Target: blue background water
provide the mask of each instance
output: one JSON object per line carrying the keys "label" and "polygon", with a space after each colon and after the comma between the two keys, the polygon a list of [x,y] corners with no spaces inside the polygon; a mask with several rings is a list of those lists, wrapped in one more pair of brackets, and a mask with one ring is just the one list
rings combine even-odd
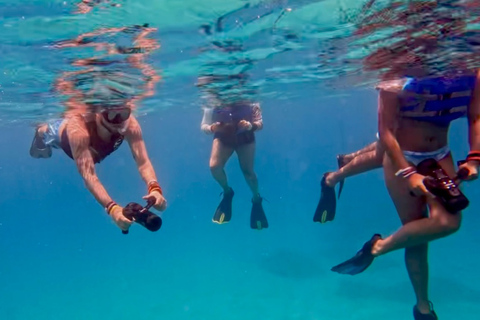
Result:
{"label": "blue background water", "polygon": [[[272,7],[257,6],[253,12],[241,12],[249,24],[237,31],[233,17],[226,24],[236,36],[246,39],[249,56],[258,59],[253,78],[262,84],[263,131],[257,134],[256,170],[270,227],[260,232],[249,228],[250,194],[234,155],[227,166],[228,177],[235,191],[233,220],[225,225],[212,224],[211,219],[220,198],[220,189],[211,176],[208,166],[212,138],[200,132],[201,112],[199,94],[194,87],[197,68],[203,61],[198,49],[208,41],[198,34],[198,27],[241,5],[244,1],[162,1],[148,2],[120,1],[124,6],[117,10],[93,10],[90,15],[71,15],[71,3],[60,1],[25,1],[21,7],[17,1],[0,0],[0,131],[0,320],[127,319],[208,319],[317,320],[412,319],[411,310],[415,300],[403,263],[403,253],[398,251],[377,259],[368,271],[355,277],[343,276],[330,272],[331,267],[349,257],[374,233],[391,234],[401,225],[384,186],[382,171],[376,170],[347,180],[334,222],[323,225],[313,223],[312,219],[319,197],[321,175],[336,168],[335,154],[356,151],[374,140],[376,131],[376,92],[372,89],[350,89],[356,82],[347,82],[336,73],[352,67],[334,59],[338,56],[357,56],[359,52],[349,52],[348,40],[333,37],[352,30],[351,20],[360,1],[318,1],[318,6],[292,6],[297,9],[277,23],[299,38],[284,44],[281,36],[270,33],[272,23],[284,7],[294,1],[264,1]],[[154,99],[144,102],[139,116],[148,150],[169,205],[163,216],[164,224],[159,232],[151,233],[134,224],[128,236],[123,236],[85,188],[73,162],[59,151],[50,160],[34,160],[27,155],[34,131],[30,121],[16,122],[17,118],[41,120],[59,111],[49,92],[53,80],[68,67],[67,62],[77,51],[59,52],[44,47],[52,42],[74,37],[101,27],[145,22],[159,28],[160,51],[151,57],[164,79]],[[463,187],[472,204],[465,212],[462,229],[452,236],[432,243],[430,255],[431,277],[431,298],[441,319],[476,319],[480,310],[480,278],[477,274],[479,262],[479,181]],[[99,177],[115,200],[124,205],[131,201],[140,201],[146,190],[126,144],[97,167]],[[454,121],[450,134],[450,145],[457,159],[463,158],[468,150],[466,122]],[[317,84],[329,77],[347,90],[340,92]],[[248,19],[272,8],[275,14],[257,23]],[[271,48],[276,41],[292,50],[281,54]],[[317,56],[323,48],[327,63],[320,69]],[[338,23],[339,12],[344,9],[343,23]],[[296,1],[303,5],[315,1]]]}
{"label": "blue background water", "polygon": [[[171,109],[140,117],[148,150],[169,203],[161,230],[153,234],[135,225],[128,236],[122,235],[84,187],[72,161],[58,151],[49,161],[29,159],[28,155],[33,129],[25,125],[7,125],[0,136],[2,155],[0,162],[0,284],[0,319],[16,320],[33,319],[356,319],[410,319],[414,298],[403,263],[401,250],[379,258],[366,273],[354,277],[337,275],[329,271],[330,267],[348,257],[374,232],[391,233],[399,227],[399,221],[383,184],[382,171],[378,170],[347,180],[335,221],[326,225],[314,224],[311,219],[319,197],[319,181],[323,171],[335,169],[335,154],[357,150],[372,141],[376,133],[375,94],[374,89],[354,92],[347,96],[327,99],[319,91],[294,101],[263,101],[265,127],[257,136],[256,168],[263,196],[270,200],[264,205],[270,224],[270,229],[259,231],[249,229],[250,195],[234,156],[226,168],[235,193],[233,220],[227,225],[212,224],[211,217],[218,202],[220,189],[212,179],[208,167],[211,139],[200,131],[201,112],[197,109]],[[478,276],[478,181],[464,188],[471,201],[460,233],[431,244],[431,298],[441,319],[473,319],[477,316],[480,280]],[[145,190],[127,146],[123,146],[117,153],[98,166],[98,174],[112,196],[121,203],[139,201]],[[461,120],[454,123],[451,133],[451,143],[455,156],[462,157],[467,150],[466,125]]]}

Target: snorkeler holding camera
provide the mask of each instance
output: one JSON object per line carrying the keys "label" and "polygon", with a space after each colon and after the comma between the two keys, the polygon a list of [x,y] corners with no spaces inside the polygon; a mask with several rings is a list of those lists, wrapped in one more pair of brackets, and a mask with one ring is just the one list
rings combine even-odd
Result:
{"label": "snorkeler holding camera", "polygon": [[[457,186],[462,181],[470,181],[477,178],[480,161],[480,80],[480,72],[467,72],[448,77],[409,77],[401,80],[384,82],[379,85],[378,127],[379,135],[378,148],[370,148],[370,152],[382,150],[384,174],[387,188],[394,203],[403,226],[396,232],[385,238],[375,233],[352,258],[332,268],[335,273],[355,275],[367,269],[376,257],[400,249],[405,249],[405,262],[417,299],[413,312],[415,320],[434,320],[438,318],[428,297],[428,242],[453,234],[460,228],[462,212],[470,203]],[[452,120],[468,116],[470,151],[465,161],[458,162],[459,169],[456,173],[448,143],[448,131]],[[373,155],[364,158],[372,163],[356,163],[366,168],[378,168],[378,157]]]}
{"label": "snorkeler holding camera", "polygon": [[[119,28],[102,28],[93,32],[83,34],[71,40],[57,42],[54,48],[78,48],[95,47],[96,51],[107,50],[100,55],[88,58],[83,57],[72,61],[72,67],[85,67],[79,70],[63,72],[56,81],[54,86],[56,91],[67,98],[64,102],[67,110],[57,119],[53,119],[37,127],[30,150],[30,155],[34,158],[51,158],[53,149],[61,149],[69,157],[74,160],[88,190],[105,209],[117,226],[126,232],[134,221],[154,229],[161,224],[155,217],[150,224],[149,211],[137,206],[123,208],[112,199],[99,179],[95,171],[95,166],[117,150],[126,139],[141,177],[147,185],[147,193],[144,198],[151,202],[150,206],[160,211],[165,210],[167,204],[147,152],[140,125],[133,113],[139,101],[145,97],[153,95],[153,89],[158,77],[144,61],[148,53],[158,47],[157,41],[146,36],[155,30],[145,24]],[[122,47],[122,57],[110,58],[120,53],[120,47],[114,42],[105,42],[102,36],[115,34],[131,36],[134,47]],[[141,72],[144,77],[137,77],[137,72]],[[126,50],[139,47],[143,50]],[[118,64],[129,67],[119,68]]]}
{"label": "snorkeler holding camera", "polygon": [[31,156],[35,158],[51,158],[53,149],[61,149],[75,162],[87,188],[112,218],[116,225],[123,231],[127,231],[133,222],[129,217],[124,215],[124,209],[111,198],[100,181],[95,171],[95,164],[99,163],[119,148],[125,138],[128,142],[141,176],[148,186],[148,192],[144,199],[155,198],[153,206],[160,211],[166,210],[166,202],[147,153],[139,124],[127,106],[106,107],[100,113],[69,113],[63,118],[53,120],[38,127],[35,134],[30,151]]}

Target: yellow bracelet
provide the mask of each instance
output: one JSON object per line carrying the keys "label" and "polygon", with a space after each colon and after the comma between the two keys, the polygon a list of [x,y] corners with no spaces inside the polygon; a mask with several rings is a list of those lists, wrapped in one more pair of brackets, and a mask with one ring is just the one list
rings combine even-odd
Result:
{"label": "yellow bracelet", "polygon": [[114,208],[117,207],[121,207],[119,205],[115,204],[109,208],[107,212],[109,215],[110,215]]}

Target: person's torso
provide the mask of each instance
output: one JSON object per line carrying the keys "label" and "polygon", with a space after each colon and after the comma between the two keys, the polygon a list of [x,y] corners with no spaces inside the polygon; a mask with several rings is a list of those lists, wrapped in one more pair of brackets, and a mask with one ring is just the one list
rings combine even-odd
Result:
{"label": "person's torso", "polygon": [[237,125],[240,121],[245,120],[249,122],[253,122],[253,104],[246,102],[231,104],[214,109],[212,118],[213,122],[220,122],[226,124],[230,124]]}
{"label": "person's torso", "polygon": [[[83,117],[75,117],[77,118],[68,121],[84,121],[88,132],[89,138],[89,149],[95,164],[96,163],[99,163],[103,160],[118,148],[122,143],[125,137],[119,133],[111,134],[110,139],[106,140],[102,139],[98,132],[97,124],[94,117],[90,119]],[[61,135],[61,146],[64,151],[69,157],[73,159],[73,152],[72,152],[66,128],[69,124],[67,123]]]}
{"label": "person's torso", "polygon": [[400,97],[400,108],[399,113],[400,117],[430,123],[434,125],[448,127],[451,121],[466,116],[475,84],[476,75],[462,75],[454,77],[438,77],[422,79],[408,78],[403,87]]}

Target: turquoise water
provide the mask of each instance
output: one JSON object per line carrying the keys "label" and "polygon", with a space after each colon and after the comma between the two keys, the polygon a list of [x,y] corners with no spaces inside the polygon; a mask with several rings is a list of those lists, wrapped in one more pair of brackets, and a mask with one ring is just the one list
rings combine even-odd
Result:
{"label": "turquoise water", "polygon": [[[0,168],[0,320],[35,319],[268,319],[283,320],[410,319],[415,300],[400,251],[378,258],[366,272],[354,277],[333,274],[329,268],[349,257],[372,233],[390,234],[401,225],[384,186],[382,170],[377,170],[348,179],[338,205],[336,221],[324,225],[314,224],[312,219],[319,197],[321,175],[336,166],[335,154],[355,151],[373,141],[376,131],[376,91],[371,88],[372,75],[356,76],[363,81],[352,83],[361,88],[343,89],[353,78],[342,78],[339,70],[326,68],[310,73],[324,38],[349,34],[349,21],[338,20],[340,8],[351,8],[352,16],[360,9],[351,1],[301,2],[290,19],[285,15],[279,21],[316,39],[317,47],[299,40],[298,48],[279,53],[272,45],[272,37],[256,25],[247,24],[241,36],[251,41],[244,54],[258,58],[248,71],[252,76],[251,85],[258,90],[263,112],[264,128],[257,136],[256,170],[270,227],[260,232],[249,228],[251,196],[234,155],[226,168],[235,195],[232,221],[225,225],[212,224],[211,218],[220,198],[220,189],[212,178],[208,166],[212,138],[200,132],[201,94],[194,85],[206,61],[226,59],[221,55],[212,57],[197,48],[208,42],[197,32],[200,24],[211,23],[220,15],[244,5],[244,1],[214,1],[204,2],[148,2],[118,1],[122,7],[95,8],[88,14],[71,14],[72,3],[0,1],[1,25],[0,103],[1,107]],[[160,30],[154,35],[162,47],[147,58],[161,76],[154,96],[144,100],[137,111],[150,157],[168,201],[161,230],[153,234],[134,224],[128,236],[122,235],[83,185],[74,164],[58,151],[49,160],[35,160],[28,156],[34,124],[59,114],[65,97],[56,96],[50,87],[60,74],[73,69],[71,59],[93,54],[87,50],[51,50],[51,44],[98,28],[147,23]],[[462,229],[456,234],[432,243],[430,251],[431,297],[440,319],[475,319],[479,311],[480,279],[476,274],[480,262],[478,256],[479,194],[478,181],[465,186],[464,191],[472,203],[465,213]],[[122,204],[140,200],[146,191],[128,149],[124,146],[97,167],[98,175],[112,197]],[[460,159],[468,152],[466,120],[458,120],[451,126],[450,145],[456,159]],[[279,1],[271,5],[272,16],[260,23],[271,26],[288,3]],[[217,68],[216,72],[239,72],[233,68]],[[320,15],[330,5],[335,15]]]}

